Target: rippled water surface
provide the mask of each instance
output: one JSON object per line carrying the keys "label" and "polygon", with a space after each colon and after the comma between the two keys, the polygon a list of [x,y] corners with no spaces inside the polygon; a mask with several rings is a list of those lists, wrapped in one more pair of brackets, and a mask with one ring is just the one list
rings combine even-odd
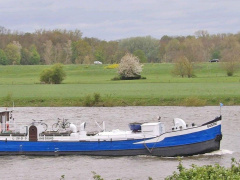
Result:
{"label": "rippled water surface", "polygon": [[[151,176],[154,180],[163,179],[177,170],[178,161],[177,158],[165,158],[146,156],[118,157],[84,156],[67,156],[47,157],[25,156],[0,156],[0,179],[6,179],[10,180],[21,179],[60,179],[63,174],[66,180],[74,179],[83,180],[91,180],[93,176],[92,171],[102,176],[106,180],[120,179],[125,180],[146,180]],[[152,107],[93,107],[89,108],[83,107],[71,107],[51,108],[47,107],[37,108],[33,107],[15,108],[14,115],[15,121],[22,122],[28,124],[34,119],[38,120],[43,119],[47,124],[51,125],[59,118],[65,118],[76,124],[83,122],[87,122],[86,130],[91,131],[97,129],[95,122],[105,121],[107,130],[117,129],[128,130],[128,122],[138,122],[157,121],[157,117],[162,116],[161,121],[165,123],[166,130],[170,130],[175,116],[183,119],[188,123],[200,124],[213,119],[220,114],[220,107],[156,107]],[[183,165],[188,167],[192,164],[202,165],[219,163],[221,165],[229,167],[231,162],[231,158],[234,157],[239,161],[240,149],[240,106],[227,106],[222,108],[221,113],[223,117],[222,126],[223,139],[221,142],[221,150],[213,153],[188,157],[183,157]]]}

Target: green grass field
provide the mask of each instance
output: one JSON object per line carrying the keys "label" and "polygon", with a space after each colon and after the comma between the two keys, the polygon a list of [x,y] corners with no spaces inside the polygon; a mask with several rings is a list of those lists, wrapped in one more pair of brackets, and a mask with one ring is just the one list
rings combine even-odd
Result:
{"label": "green grass field", "polygon": [[240,105],[240,72],[238,72],[232,77],[227,77],[226,73],[221,69],[219,63],[204,63],[195,65],[195,73],[196,77],[192,78],[183,78],[172,76],[171,72],[173,68],[173,64],[144,64],[142,75],[147,79],[136,80],[114,81],[110,80],[117,75],[116,69],[105,69],[106,65],[64,65],[67,76],[61,85],[51,85],[41,84],[39,80],[39,75],[41,71],[50,66],[0,66],[0,106],[11,106],[13,101],[16,106],[115,106],[138,105],[184,105],[189,106],[218,105],[220,101],[226,105]]}

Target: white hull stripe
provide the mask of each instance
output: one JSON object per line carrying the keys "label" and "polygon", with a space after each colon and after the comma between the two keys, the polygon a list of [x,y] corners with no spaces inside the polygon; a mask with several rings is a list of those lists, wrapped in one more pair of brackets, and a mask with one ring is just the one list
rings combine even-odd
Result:
{"label": "white hull stripe", "polygon": [[210,129],[215,127],[219,125],[221,125],[221,121],[218,121],[213,124],[198,127],[186,129],[177,131],[167,132],[155,138],[143,141],[141,141],[133,144],[137,144],[154,143],[159,142],[165,139],[166,138],[178,136],[185,135],[198,132]]}

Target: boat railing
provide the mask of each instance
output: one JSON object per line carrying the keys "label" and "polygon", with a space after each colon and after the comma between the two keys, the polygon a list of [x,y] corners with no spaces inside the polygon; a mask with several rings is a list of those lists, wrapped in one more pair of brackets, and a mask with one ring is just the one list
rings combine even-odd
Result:
{"label": "boat railing", "polygon": [[205,123],[200,126],[204,126],[208,124],[209,124],[222,120],[222,116],[221,115],[215,118],[215,119]]}
{"label": "boat railing", "polygon": [[21,123],[12,122],[8,122],[6,123],[1,123],[0,126],[0,134],[14,134],[23,135],[28,133],[28,126],[25,125]]}

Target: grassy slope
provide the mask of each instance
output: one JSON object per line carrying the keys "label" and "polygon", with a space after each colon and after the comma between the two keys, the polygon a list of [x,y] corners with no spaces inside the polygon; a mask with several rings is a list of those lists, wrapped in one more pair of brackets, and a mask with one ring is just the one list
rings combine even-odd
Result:
{"label": "grassy slope", "polygon": [[116,69],[104,69],[105,65],[68,65],[64,67],[67,74],[67,77],[61,85],[45,85],[39,83],[39,76],[40,72],[49,66],[0,66],[0,105],[5,106],[10,105],[13,100],[17,106],[81,106],[86,105],[90,94],[92,99],[93,93],[99,93],[103,102],[94,102],[89,104],[94,105],[104,106],[127,105],[212,105],[221,102],[231,105],[234,104],[240,104],[240,74],[238,73],[231,77],[227,77],[225,72],[221,70],[218,63],[204,63],[206,64],[196,65],[195,78],[187,78],[173,77],[171,74],[173,64],[145,64],[142,76],[148,78],[144,80],[126,81],[110,81],[116,75]]}

